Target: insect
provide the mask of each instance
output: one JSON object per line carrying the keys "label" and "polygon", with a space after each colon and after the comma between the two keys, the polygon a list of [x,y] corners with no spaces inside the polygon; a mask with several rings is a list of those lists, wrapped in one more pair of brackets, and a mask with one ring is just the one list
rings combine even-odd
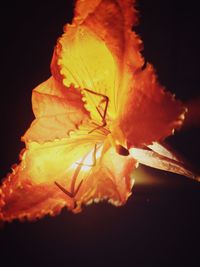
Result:
{"label": "insect", "polygon": [[20,162],[4,180],[0,189],[0,219],[7,221],[15,219],[26,219],[31,220],[42,217],[47,214],[56,215],[64,206],[76,213],[80,211],[82,206],[95,202],[106,200],[117,206],[124,205],[130,195],[134,181],[131,174],[139,163],[185,175],[198,181],[199,176],[190,171],[182,160],[162,144],[163,140],[182,125],[186,111],[181,102],[177,100],[159,84],[153,66],[145,61],[140,52],[142,42],[132,29],[138,17],[134,8],[135,1],[125,0],[109,0],[91,1],[76,1],[74,18],[71,24],[66,25],[64,33],[55,47],[51,65],[52,76],[33,90],[32,103],[35,119],[22,138],[26,145],[20,156]]}

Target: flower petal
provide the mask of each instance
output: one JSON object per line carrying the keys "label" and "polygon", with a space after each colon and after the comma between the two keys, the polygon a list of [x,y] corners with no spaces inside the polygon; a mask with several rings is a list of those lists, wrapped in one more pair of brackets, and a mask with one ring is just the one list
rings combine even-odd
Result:
{"label": "flower petal", "polygon": [[77,207],[74,211],[80,211],[82,204],[91,204],[93,201],[98,202],[106,199],[113,204],[117,206],[123,205],[131,194],[131,190],[134,183],[134,181],[131,177],[132,170],[137,166],[137,162],[131,157],[127,157],[121,156],[115,152],[114,148],[110,148],[103,156],[100,163],[95,166],[89,174],[82,186],[77,196]]}
{"label": "flower petal", "polygon": [[[77,1],[75,17],[72,25],[68,25],[65,29],[65,33],[59,41],[56,51],[57,57],[57,67],[64,78],[64,83],[68,85],[72,83],[81,88],[87,88],[96,93],[96,94],[85,93],[87,106],[86,107],[90,112],[92,119],[97,121],[101,119],[97,107],[99,108],[100,98],[97,94],[103,94],[107,96],[109,101],[106,117],[107,122],[112,122],[111,126],[114,138],[116,139],[115,132],[124,132],[124,139],[119,142],[131,146],[139,146],[148,145],[155,141],[161,140],[172,133],[174,129],[179,127],[182,123],[185,110],[174,98],[170,93],[166,93],[156,80],[155,71],[148,63],[146,68],[142,68],[144,61],[140,53],[142,42],[131,29],[137,20],[136,12],[133,7],[134,1],[117,1],[104,0],[92,1]],[[100,111],[105,109],[100,105]]]}
{"label": "flower petal", "polygon": [[68,196],[63,193],[55,184],[55,182],[66,185],[66,188],[70,188],[74,171],[77,166],[76,162],[78,162],[93,149],[95,143],[100,142],[103,137],[100,135],[94,134],[88,141],[88,129],[82,129],[72,137],[65,138],[65,139],[42,143],[28,142],[27,147],[20,156],[21,161],[19,165],[14,167],[12,172],[4,181],[0,189],[0,218],[4,220],[11,220],[15,218],[24,218],[33,219],[41,217],[47,214],[53,214],[59,212],[64,205],[71,209],[74,208],[74,201]]}
{"label": "flower petal", "polygon": [[70,131],[77,129],[79,125],[89,118],[88,113],[85,109],[83,104],[82,97],[81,93],[77,90],[72,87],[67,88],[63,86],[52,77],[45,82],[44,82],[33,90],[32,99],[33,110],[36,117],[31,126],[25,134],[22,139],[26,142],[35,141],[40,143],[45,142],[59,138],[64,138],[69,135]]}
{"label": "flower petal", "polygon": [[[78,207],[95,199],[101,200],[106,198],[117,205],[124,204],[130,194],[132,184],[130,174],[135,165],[135,160],[129,157],[124,157],[117,155],[113,149],[108,150],[102,158],[97,154],[94,156],[97,158],[94,166],[87,166],[91,163],[95,144],[102,146],[105,138],[102,134],[94,133],[90,135],[90,140],[85,132],[89,130],[84,128],[75,132],[73,136],[61,140],[57,140],[41,144],[33,142],[27,143],[27,148],[21,155],[21,163],[13,168],[13,172],[5,179],[0,189],[1,200],[0,207],[0,219],[8,221],[16,218],[21,219],[25,218],[31,220],[42,217],[47,214],[53,215],[56,214],[65,206],[76,212],[75,205],[77,201]],[[72,197],[63,193],[55,183],[56,182],[70,192],[73,183],[75,191],[81,185],[77,194]]]}
{"label": "flower petal", "polygon": [[[124,204],[130,194],[133,183],[130,175],[137,162],[130,156],[121,156],[117,154],[108,141],[109,137],[113,141],[113,145],[120,145],[125,151],[126,148],[149,145],[154,141],[158,141],[172,133],[173,129],[179,127],[183,121],[184,107],[170,94],[165,92],[157,82],[153,68],[149,65],[143,70],[143,59],[140,53],[141,41],[131,29],[132,25],[137,21],[136,13],[131,4],[136,1],[110,0],[77,1],[76,14],[72,25],[67,25],[64,34],[57,44],[52,61],[52,77],[33,91],[33,110],[36,118],[22,139],[26,142],[26,148],[22,154],[20,164],[14,167],[12,172],[4,181],[0,189],[0,219],[9,220],[16,218],[21,218],[35,219],[46,214],[57,214],[64,205],[75,212],[80,210],[82,204],[88,204],[93,201],[107,199],[116,205]],[[105,105],[104,95],[108,98],[108,109]],[[100,121],[104,120],[105,128],[100,126]],[[106,114],[102,115],[104,110],[108,110]],[[85,101],[81,98],[84,93]],[[109,144],[106,150],[104,145]]]}
{"label": "flower petal", "polygon": [[[4,182],[0,190],[1,205],[0,206],[0,219],[6,221],[11,221],[15,219],[25,220],[23,219],[34,220],[40,218],[47,214],[54,215],[58,214],[62,208],[66,205],[66,201],[70,202],[59,190],[55,190],[55,185],[53,184],[49,185],[45,184],[36,184],[32,182],[30,178],[25,179],[21,181],[21,168],[22,167],[18,166],[14,169],[13,173],[8,176]],[[70,204],[73,205],[73,203]]]}
{"label": "flower petal", "polygon": [[180,127],[184,118],[185,109],[179,101],[176,101],[174,96],[164,90],[165,89],[158,84],[155,74],[155,72],[151,65],[147,65],[146,69],[142,70],[135,74],[130,91],[121,104],[121,114],[118,122],[118,126],[124,134],[129,147],[139,147],[150,144],[155,141],[159,141],[172,134],[174,130]]}
{"label": "flower petal", "polygon": [[[86,88],[98,94],[103,94],[109,98],[109,104],[106,116],[113,120],[116,116],[120,105],[120,96],[123,87],[123,95],[128,89],[125,82],[126,77],[124,77],[126,65],[131,65],[133,71],[139,68],[143,65],[143,60],[139,52],[141,46],[141,42],[134,32],[131,32],[131,28],[137,19],[133,5],[133,1],[112,1],[108,0],[96,1],[89,1],[77,1],[75,17],[72,25],[65,26],[65,32],[59,40],[54,53],[54,57],[52,63],[52,71],[53,75],[62,80],[64,77],[64,84],[68,87],[71,83],[77,87]],[[101,100],[99,96],[85,92],[86,100],[87,104],[86,107],[91,113],[91,117],[96,120],[101,119],[97,111],[96,107],[98,107]]]}

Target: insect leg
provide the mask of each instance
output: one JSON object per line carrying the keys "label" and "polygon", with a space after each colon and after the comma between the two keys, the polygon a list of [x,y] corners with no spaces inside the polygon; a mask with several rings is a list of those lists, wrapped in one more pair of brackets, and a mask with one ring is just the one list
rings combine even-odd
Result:
{"label": "insect leg", "polygon": [[70,191],[67,190],[61,185],[57,182],[56,181],[54,182],[57,187],[63,192],[71,198],[74,198],[77,194],[83,182],[83,180],[81,180],[76,189],[75,187],[77,178],[81,170],[82,166],[86,166],[93,167],[96,165],[96,160],[97,144],[95,144],[93,154],[93,163],[91,164],[84,164],[84,161],[88,155],[87,153],[82,159],[80,163],[75,163],[78,165],[73,175],[71,185]]}
{"label": "insect leg", "polygon": [[73,175],[71,185],[70,191],[67,190],[61,185],[57,182],[56,181],[54,182],[57,187],[67,195],[71,198],[74,198],[78,192],[83,181],[83,180],[81,181],[77,187],[77,189],[75,189],[75,187],[76,181],[80,171],[81,171],[82,166],[81,164],[85,159],[85,158],[87,155],[84,157],[83,157],[82,161],[77,167]]}
{"label": "insect leg", "polygon": [[85,164],[84,162],[78,163],[80,162],[76,162],[77,165],[87,166],[90,167],[94,167],[96,164],[96,156],[97,148],[97,144],[95,144],[93,153],[92,158],[93,156],[93,163],[91,164]]}
{"label": "insect leg", "polygon": [[97,127],[90,131],[89,133],[90,133],[101,128],[105,127],[107,125],[106,118],[109,101],[109,99],[106,95],[99,93],[93,91],[88,89],[82,89],[85,91],[94,95],[102,97],[103,99],[100,103],[106,102],[105,103],[105,107],[103,111],[103,115],[101,112],[99,108],[97,106],[96,108],[102,120],[102,124],[97,126]]}
{"label": "insect leg", "polygon": [[71,189],[71,191],[74,197],[75,197],[78,192],[83,181],[83,180],[80,182],[76,190],[75,187],[75,186],[78,175],[82,167],[81,162],[80,165],[78,165],[76,169],[72,178]]}
{"label": "insect leg", "polygon": [[65,188],[55,181],[54,184],[55,182],[55,184],[60,190],[71,198],[73,198],[74,197],[72,193],[66,190]]}

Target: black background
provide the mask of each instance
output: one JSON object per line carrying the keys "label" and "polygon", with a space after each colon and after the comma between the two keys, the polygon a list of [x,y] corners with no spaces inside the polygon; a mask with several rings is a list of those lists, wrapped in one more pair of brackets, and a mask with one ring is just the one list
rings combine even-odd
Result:
{"label": "black background", "polygon": [[[36,222],[28,223],[15,222],[5,225],[0,231],[0,256],[1,266],[141,266],[200,266],[199,252],[200,198],[200,185],[184,177],[143,167],[135,172],[136,180],[132,195],[125,206],[116,208],[106,203],[97,204],[84,208],[82,213],[75,215],[65,210],[58,216],[53,218],[47,217]],[[20,141],[20,137],[28,127],[33,118],[31,107],[31,92],[34,87],[49,77],[50,73],[49,68],[54,45],[62,32],[63,25],[72,18],[72,1],[63,0],[51,1],[41,1],[35,0],[24,3],[19,1],[8,1],[1,4],[1,42],[1,84],[1,164],[0,175],[4,177],[12,164],[18,161],[18,154],[23,145]],[[199,14],[198,1],[167,1],[151,0],[145,1],[139,0],[137,5],[140,12],[140,23],[136,30],[141,36],[144,42],[144,57],[155,65],[160,82],[184,101],[197,98],[199,94],[200,77],[199,72],[200,48],[199,27]],[[200,148],[199,134],[200,130],[194,128],[177,134],[168,141],[191,162],[198,168],[200,164],[199,154]]]}

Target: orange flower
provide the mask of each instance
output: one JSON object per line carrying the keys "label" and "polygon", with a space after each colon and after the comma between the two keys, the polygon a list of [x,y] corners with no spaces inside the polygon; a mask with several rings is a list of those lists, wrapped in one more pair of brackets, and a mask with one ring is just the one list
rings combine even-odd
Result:
{"label": "orange flower", "polygon": [[71,25],[67,25],[63,35],[59,40],[55,48],[51,66],[52,76],[33,90],[32,102],[35,119],[28,130],[22,138],[25,143],[26,147],[20,156],[21,163],[14,167],[12,172],[4,181],[0,190],[0,219],[9,221],[16,218],[36,219],[48,214],[55,215],[65,206],[75,212],[80,211],[81,205],[106,199],[116,205],[123,205],[130,195],[133,184],[131,173],[138,164],[138,158],[137,151],[148,153],[145,148],[154,144],[156,150],[154,142],[160,141],[172,133],[174,129],[180,127],[185,109],[172,95],[164,90],[158,83],[153,67],[149,64],[144,68],[144,61],[140,53],[142,42],[131,29],[137,19],[132,0],[98,0],[92,1],[76,1],[75,16]]}

